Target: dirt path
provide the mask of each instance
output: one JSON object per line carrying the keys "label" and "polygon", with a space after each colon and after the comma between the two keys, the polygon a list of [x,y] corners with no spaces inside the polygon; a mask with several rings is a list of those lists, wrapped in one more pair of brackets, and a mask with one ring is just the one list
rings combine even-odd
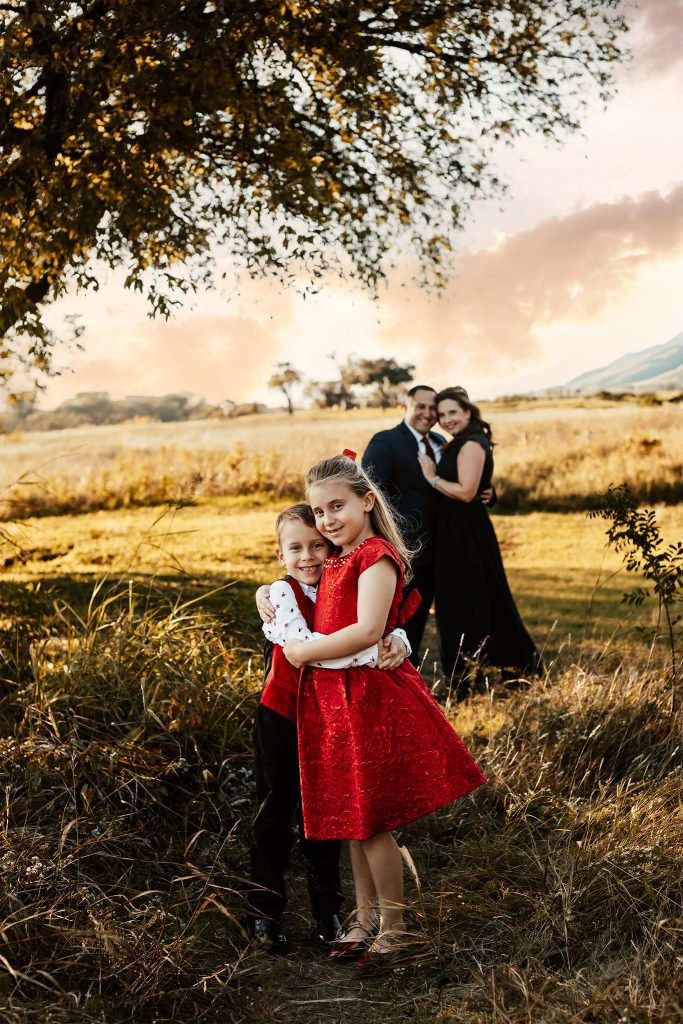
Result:
{"label": "dirt path", "polygon": [[[279,1024],[379,1024],[384,1021],[396,1022],[435,1019],[439,995],[433,994],[434,1015],[416,1017],[417,1007],[407,992],[399,992],[395,975],[363,977],[354,964],[342,965],[329,958],[320,948],[312,931],[303,867],[299,857],[295,855],[290,868],[288,883],[289,904],[282,923],[293,947],[289,957],[275,958],[256,952],[251,955],[255,976],[251,981],[245,1001],[246,1021]],[[343,889],[347,897],[345,907],[350,908],[351,876],[345,850],[342,856]]]}

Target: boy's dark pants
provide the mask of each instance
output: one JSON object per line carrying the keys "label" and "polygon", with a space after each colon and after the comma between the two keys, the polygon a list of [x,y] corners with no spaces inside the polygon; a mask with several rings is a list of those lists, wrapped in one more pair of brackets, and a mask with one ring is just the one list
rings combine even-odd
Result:
{"label": "boy's dark pants", "polygon": [[292,844],[292,825],[295,817],[299,831],[299,844],[306,863],[308,887],[313,917],[323,919],[339,912],[342,901],[339,871],[340,841],[305,839],[301,807],[296,724],[264,705],[258,704],[254,731],[255,765],[257,807],[252,820],[252,836],[250,872],[251,882],[262,888],[249,890],[249,903],[256,916],[279,920],[286,905],[284,876],[289,860]]}

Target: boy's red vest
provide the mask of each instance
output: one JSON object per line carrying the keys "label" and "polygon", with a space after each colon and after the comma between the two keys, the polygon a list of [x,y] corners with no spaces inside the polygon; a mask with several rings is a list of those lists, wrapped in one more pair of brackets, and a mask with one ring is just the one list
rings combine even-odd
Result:
{"label": "boy's red vest", "polygon": [[[261,695],[261,703],[291,721],[296,722],[297,716],[297,700],[301,670],[297,668],[287,661],[281,646],[275,644],[273,648],[272,665]],[[296,599],[297,603],[309,629],[313,630],[315,603],[303,591],[297,581],[290,577],[286,577]]]}

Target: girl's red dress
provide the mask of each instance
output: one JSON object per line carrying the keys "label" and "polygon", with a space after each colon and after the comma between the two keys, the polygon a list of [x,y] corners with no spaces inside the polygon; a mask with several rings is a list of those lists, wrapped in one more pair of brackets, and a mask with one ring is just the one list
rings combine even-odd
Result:
{"label": "girl's red dress", "polygon": [[[416,669],[406,660],[399,669],[388,671],[364,667],[336,670],[308,667],[302,672],[297,713],[303,818],[306,837],[314,839],[365,839],[415,820],[467,794],[486,781]],[[399,571],[386,629],[389,633],[398,624],[403,578],[400,560],[391,543],[373,536],[346,555],[326,559],[316,601],[315,629],[329,634],[357,621],[358,578],[363,571],[383,557],[390,557]]]}

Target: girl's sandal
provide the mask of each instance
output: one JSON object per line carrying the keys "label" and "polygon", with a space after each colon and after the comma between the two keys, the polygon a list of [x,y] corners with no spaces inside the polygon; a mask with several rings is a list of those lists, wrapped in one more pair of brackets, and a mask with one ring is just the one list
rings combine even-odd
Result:
{"label": "girl's sandal", "polygon": [[[343,933],[333,943],[328,954],[334,959],[343,961],[356,959],[366,952],[377,930],[377,926],[366,926],[355,920],[351,920]],[[363,933],[363,938],[348,940],[343,936],[355,928]]]}
{"label": "girl's sandal", "polygon": [[377,938],[365,953],[361,955],[357,962],[357,966],[362,973],[371,974],[394,970],[414,965],[423,960],[426,950],[425,941],[419,937],[407,932],[385,933]]}

